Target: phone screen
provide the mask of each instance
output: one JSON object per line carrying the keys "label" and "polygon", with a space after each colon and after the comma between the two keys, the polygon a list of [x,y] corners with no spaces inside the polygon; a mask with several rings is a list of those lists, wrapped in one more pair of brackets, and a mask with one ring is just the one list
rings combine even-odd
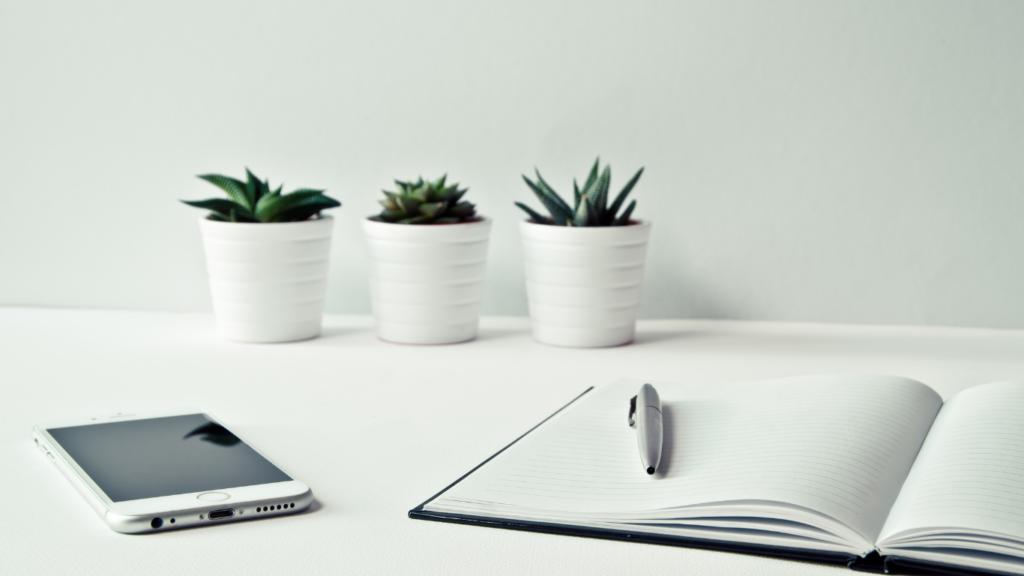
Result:
{"label": "phone screen", "polygon": [[202,414],[186,415],[47,429],[50,434],[112,501],[117,502],[288,481],[292,479],[225,428]]}

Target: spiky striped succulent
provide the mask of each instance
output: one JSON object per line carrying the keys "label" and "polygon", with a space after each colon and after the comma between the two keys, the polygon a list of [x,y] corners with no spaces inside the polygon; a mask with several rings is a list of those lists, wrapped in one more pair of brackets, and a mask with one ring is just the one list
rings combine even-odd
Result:
{"label": "spiky striped succulent", "polygon": [[228,195],[228,199],[216,198],[197,201],[181,201],[191,206],[211,210],[210,220],[251,223],[274,223],[302,221],[318,215],[321,210],[338,207],[340,202],[323,194],[324,190],[300,189],[282,195],[283,184],[273,191],[270,187],[268,180],[261,181],[247,168],[247,181],[243,182],[233,178],[216,174],[199,175],[198,177],[218,187]]}
{"label": "spiky striped succulent", "polygon": [[633,199],[622,213],[618,214],[626,198],[641,176],[644,168],[640,169],[618,194],[610,206],[607,205],[611,176],[610,166],[606,166],[599,176],[599,157],[595,162],[582,190],[574,178],[574,203],[571,208],[546,182],[536,169],[537,182],[533,182],[523,174],[523,179],[540,200],[551,216],[544,216],[521,202],[514,203],[529,215],[532,222],[551,225],[584,227],[623,226],[631,222],[630,218],[637,202]]}
{"label": "spiky striped succulent", "polygon": [[435,181],[425,181],[421,176],[416,182],[406,182],[395,180],[398,192],[383,191],[386,198],[380,201],[384,209],[380,214],[370,217],[371,220],[403,224],[450,224],[478,220],[474,205],[461,199],[468,189],[459,189],[457,184],[446,185],[447,174]]}

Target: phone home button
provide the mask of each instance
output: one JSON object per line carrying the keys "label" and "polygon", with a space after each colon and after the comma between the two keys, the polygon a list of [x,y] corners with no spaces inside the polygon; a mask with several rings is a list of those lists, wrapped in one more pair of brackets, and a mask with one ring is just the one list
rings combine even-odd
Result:
{"label": "phone home button", "polygon": [[219,492],[206,492],[208,493],[203,493],[197,496],[197,500],[198,499],[206,501],[216,502],[223,501],[231,497],[230,495],[225,493]]}

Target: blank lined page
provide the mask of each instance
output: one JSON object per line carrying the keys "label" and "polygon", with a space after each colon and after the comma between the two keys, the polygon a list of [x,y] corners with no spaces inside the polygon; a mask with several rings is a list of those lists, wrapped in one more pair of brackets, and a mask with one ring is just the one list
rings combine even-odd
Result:
{"label": "blank lined page", "polygon": [[933,527],[943,527],[996,532],[1024,539],[1024,383],[1002,382],[975,387],[961,392],[946,402],[935,422],[881,536],[882,541],[897,536],[903,531]]}
{"label": "blank lined page", "polygon": [[648,476],[640,464],[635,430],[627,426],[628,402],[644,381],[618,380],[602,386],[451,489],[438,500],[484,503],[587,516],[612,518],[644,511],[740,501],[774,501],[807,508],[840,520],[873,542],[942,402],[938,395],[923,384],[895,377],[827,375],[744,383],[709,385],[654,383],[662,399],[665,433],[662,465],[657,476]]}

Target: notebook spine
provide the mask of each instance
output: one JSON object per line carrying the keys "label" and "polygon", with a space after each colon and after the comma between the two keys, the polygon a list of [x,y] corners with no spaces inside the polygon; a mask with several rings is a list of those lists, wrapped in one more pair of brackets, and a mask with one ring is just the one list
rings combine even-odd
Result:
{"label": "notebook spine", "polygon": [[854,571],[877,574],[888,574],[890,573],[886,565],[886,557],[881,556],[877,551],[874,551],[863,557],[857,557],[848,563],[847,567]]}

